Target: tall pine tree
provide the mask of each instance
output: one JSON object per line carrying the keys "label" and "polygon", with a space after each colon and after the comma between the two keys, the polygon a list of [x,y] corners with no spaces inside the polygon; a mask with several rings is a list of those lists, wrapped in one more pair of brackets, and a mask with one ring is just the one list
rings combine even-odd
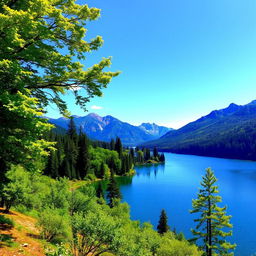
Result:
{"label": "tall pine tree", "polygon": [[80,132],[78,139],[78,155],[76,165],[77,170],[78,178],[83,179],[87,175],[90,165],[89,146],[89,142],[86,135],[84,133]]}
{"label": "tall pine tree", "polygon": [[70,138],[75,142],[77,139],[77,133],[75,124],[74,119],[71,115],[70,120],[70,121],[68,125],[67,136],[68,134]]}
{"label": "tall pine tree", "polygon": [[111,172],[111,176],[107,187],[107,194],[108,204],[112,209],[115,206],[119,199],[120,201],[121,197],[121,193],[117,184],[114,178],[114,174],[112,170]]}
{"label": "tall pine tree", "polygon": [[[237,246],[234,244],[232,244],[226,241],[225,238],[232,235],[232,231],[227,232],[227,228],[233,228],[229,221],[231,217],[226,215],[226,211],[227,207],[219,207],[217,204],[222,202],[222,198],[217,194],[219,193],[218,188],[215,184],[217,180],[213,172],[210,168],[206,168],[206,173],[201,183],[202,188],[200,189],[198,194],[198,198],[193,200],[192,205],[193,209],[189,212],[199,214],[198,218],[194,220],[197,224],[196,228],[191,230],[194,236],[193,241],[201,240],[199,246],[205,252],[204,255],[207,256],[221,255],[224,256],[231,256],[235,254],[231,251]],[[225,228],[225,231],[222,230]]]}
{"label": "tall pine tree", "polygon": [[119,155],[119,158],[123,157],[122,156],[123,149],[121,140],[118,136],[116,139],[115,146],[115,151],[117,151]]}
{"label": "tall pine tree", "polygon": [[157,228],[157,230],[159,234],[163,234],[167,232],[169,229],[169,227],[167,223],[168,223],[168,218],[166,213],[164,209],[161,212],[159,222]]}

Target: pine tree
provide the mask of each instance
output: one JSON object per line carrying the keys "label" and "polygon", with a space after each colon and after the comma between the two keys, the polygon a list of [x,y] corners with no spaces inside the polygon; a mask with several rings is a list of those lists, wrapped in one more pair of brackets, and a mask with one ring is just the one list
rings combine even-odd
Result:
{"label": "pine tree", "polygon": [[158,151],[156,147],[154,147],[153,154],[154,158],[157,158],[159,156]]}
{"label": "pine tree", "polygon": [[121,193],[117,184],[114,178],[114,176],[113,172],[111,172],[111,176],[107,187],[107,193],[108,204],[112,209],[115,206],[117,201],[121,199]]}
{"label": "pine tree", "polygon": [[110,144],[110,150],[115,150],[115,143],[114,139],[111,139]]}
{"label": "pine tree", "polygon": [[78,175],[76,168],[77,162],[78,150],[77,146],[73,140],[69,138],[68,137],[65,146],[65,157],[69,163],[70,176],[68,177],[71,179],[75,179],[79,176]]}
{"label": "pine tree", "polygon": [[169,229],[169,227],[167,223],[168,222],[168,218],[166,213],[164,209],[161,212],[159,222],[157,228],[159,234],[163,234],[166,233]]}
{"label": "pine tree", "polygon": [[52,177],[53,178],[57,178],[59,175],[58,171],[59,169],[59,164],[57,152],[52,150],[49,155],[46,167],[44,171],[44,174]]}
{"label": "pine tree", "polygon": [[78,176],[78,178],[83,179],[87,175],[90,165],[89,149],[88,145],[89,143],[87,137],[84,133],[80,132],[78,139],[78,155],[76,165]]}
{"label": "pine tree", "polygon": [[64,177],[71,178],[72,174],[71,176],[71,170],[69,162],[67,158],[65,157],[63,161],[59,172],[61,177]]}
{"label": "pine tree", "polygon": [[101,183],[100,182],[96,190],[96,196],[99,198],[104,198],[104,193],[103,188]]}
{"label": "pine tree", "polygon": [[134,148],[130,148],[130,152],[129,153],[131,157],[132,161],[132,163],[135,163],[135,155]]}
{"label": "pine tree", "polygon": [[119,155],[119,158],[121,158],[123,149],[121,140],[118,136],[116,139],[115,146],[115,151],[117,151]]}
{"label": "pine tree", "polygon": [[105,164],[106,163],[102,162],[100,168],[99,174],[99,178],[102,178],[102,180],[105,176]]}
{"label": "pine tree", "polygon": [[162,153],[159,158],[160,162],[165,162],[165,155]]}
{"label": "pine tree", "polygon": [[144,155],[145,161],[146,161],[150,160],[151,156],[150,150],[151,149],[147,148],[146,147]]}
{"label": "pine tree", "polygon": [[74,122],[74,118],[72,117],[71,116],[70,121],[68,125],[67,135],[69,135],[72,140],[75,141],[76,141],[77,137],[76,127]]}
{"label": "pine tree", "polygon": [[[218,194],[218,186],[214,185],[217,180],[213,172],[210,168],[206,168],[206,173],[201,183],[202,188],[200,189],[198,194],[198,198],[193,200],[192,204],[193,210],[189,211],[192,213],[196,213],[200,214],[198,219],[193,220],[198,223],[195,229],[191,229],[194,236],[193,241],[202,240],[200,244],[203,245],[199,247],[205,252],[204,256],[212,256],[216,255],[229,256],[234,255],[232,251],[237,246],[234,244],[232,244],[226,241],[225,238],[232,235],[232,231],[226,232],[227,228],[232,228],[232,226],[229,222],[231,217],[226,215],[226,211],[227,207],[220,207],[216,204],[222,202],[222,198]],[[225,231],[221,230],[225,227]]]}

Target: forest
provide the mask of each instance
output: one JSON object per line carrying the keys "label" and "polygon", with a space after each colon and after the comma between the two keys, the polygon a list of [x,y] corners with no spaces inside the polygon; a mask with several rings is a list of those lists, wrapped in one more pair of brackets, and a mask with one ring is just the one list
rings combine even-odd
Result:
{"label": "forest", "polygon": [[[197,199],[193,200],[191,213],[198,213],[201,217],[194,220],[199,223],[193,232],[194,239],[189,241],[169,227],[165,212],[161,211],[157,232],[151,224],[131,220],[128,204],[121,201],[122,196],[115,180],[116,175],[131,175],[135,164],[142,164],[164,162],[164,155],[158,153],[156,147],[152,154],[148,148],[124,148],[120,139],[112,140],[109,144],[89,141],[85,134],[78,132],[71,119],[67,134],[59,134],[52,132],[53,126],[44,118],[47,106],[56,106],[62,116],[70,117],[68,102],[64,96],[69,93],[73,95],[75,103],[85,111],[90,98],[103,95],[102,91],[120,72],[110,72],[111,58],[105,58],[90,67],[84,64],[88,54],[100,48],[103,43],[102,36],[97,36],[90,40],[85,40],[87,23],[96,20],[100,17],[100,9],[83,4],[79,4],[74,0],[41,0],[27,1],[5,0],[0,2],[0,168],[0,250],[7,249],[9,254],[17,255],[31,245],[27,243],[15,243],[15,237],[22,232],[29,233],[25,227],[26,221],[14,222],[13,218],[21,215],[33,218],[34,224],[33,228],[39,232],[35,235],[30,235],[28,239],[35,239],[39,243],[44,255],[51,256],[63,255],[70,256],[162,256],[233,255],[234,246],[225,240],[232,232],[225,232],[221,229],[231,229],[230,216],[226,216],[226,208],[217,206],[221,201],[216,184],[217,180],[211,170],[207,170]],[[95,190],[92,182],[96,179],[105,179],[109,182],[105,192],[99,185]],[[15,230],[15,236],[6,235],[6,230]],[[90,181],[81,185],[80,180]]]}
{"label": "forest", "polygon": [[87,179],[94,180],[95,178],[106,179],[110,177],[111,171],[115,175],[131,175],[135,173],[133,169],[134,165],[165,163],[165,157],[163,153],[159,154],[157,148],[154,148],[153,153],[147,148],[124,148],[120,139],[121,138],[112,139],[110,143],[90,140],[87,137],[80,129],[77,134],[77,128],[74,123],[72,117],[70,120],[69,127],[66,134],[59,134],[54,131],[49,132],[46,137],[48,141],[55,143],[54,149],[50,151],[48,159],[43,173],[54,178],[61,177],[66,177],[70,179]]}

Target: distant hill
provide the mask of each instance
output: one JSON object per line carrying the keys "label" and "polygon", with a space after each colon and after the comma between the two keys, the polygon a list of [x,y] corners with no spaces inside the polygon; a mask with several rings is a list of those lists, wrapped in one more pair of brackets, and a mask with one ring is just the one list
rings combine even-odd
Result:
{"label": "distant hill", "polygon": [[179,153],[190,154],[219,157],[241,159],[256,160],[256,101],[253,101],[246,105],[242,106],[232,103],[227,108],[213,111],[209,114],[195,121],[190,123],[179,129],[170,131],[160,138],[156,140],[144,143],[143,146],[152,147],[156,146],[161,150]]}
{"label": "distant hill", "polygon": [[[77,129],[82,128],[82,131],[86,133],[88,137],[94,140],[109,141],[113,138],[120,137],[124,145],[131,146],[135,146],[139,144],[147,141],[156,139],[160,137],[171,129],[166,127],[155,125],[157,124],[144,123],[139,126],[135,126],[125,122],[123,122],[109,115],[104,117],[92,113],[82,117],[78,116],[73,116]],[[69,119],[63,117],[56,119],[48,118],[50,123],[56,124],[58,130],[62,132],[61,128],[66,130],[68,127]]]}

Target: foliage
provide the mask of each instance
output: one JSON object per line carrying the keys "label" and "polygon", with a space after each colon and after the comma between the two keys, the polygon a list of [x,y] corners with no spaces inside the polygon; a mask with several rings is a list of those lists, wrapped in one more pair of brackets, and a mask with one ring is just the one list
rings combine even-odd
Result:
{"label": "foliage", "polygon": [[185,256],[183,255],[190,256],[201,256],[202,254],[195,245],[191,245],[186,241],[181,241],[174,239],[173,240],[173,235],[169,233],[166,233],[162,239],[159,249],[157,251],[157,255],[160,256]]}
{"label": "foliage", "polygon": [[14,223],[12,219],[5,217],[7,216],[1,215],[0,216],[0,224],[1,226],[6,225],[10,226],[11,227],[15,226],[14,225]]}
{"label": "foliage", "polygon": [[39,104],[44,107],[50,102],[56,104],[62,113],[66,113],[66,103],[61,99],[61,95],[68,91],[72,91],[76,98],[76,103],[84,108],[90,97],[102,95],[101,89],[107,86],[113,76],[115,76],[119,73],[107,72],[102,71],[111,64],[110,58],[104,59],[99,63],[86,70],[80,61],[85,59],[86,53],[97,49],[102,45],[103,41],[100,35],[88,42],[84,40],[87,31],[84,26],[91,20],[96,20],[100,15],[100,10],[96,8],[89,8],[88,5],[82,5],[76,4],[75,0],[66,1],[48,0],[22,1],[13,1],[5,0],[0,3],[0,71],[1,69],[0,78],[1,90],[14,95],[20,90],[24,88],[30,89],[32,96],[40,100]]}
{"label": "foliage", "polygon": [[51,208],[48,208],[44,210],[39,214],[37,225],[41,231],[42,237],[47,241],[58,241],[58,242],[62,241],[66,241],[71,239],[71,231],[69,222],[68,217],[62,214],[59,210]]}
{"label": "foliage", "polygon": [[16,205],[22,202],[24,202],[25,198],[25,195],[29,193],[31,190],[29,187],[29,174],[26,172],[24,172],[22,167],[18,166],[13,166],[11,170],[6,173],[6,177],[11,182],[9,182],[3,186],[3,195],[2,195],[5,201],[6,210],[9,211],[9,210],[12,205]]}
{"label": "foliage", "polygon": [[48,155],[46,149],[50,148],[53,144],[43,139],[43,135],[52,128],[52,125],[46,123],[46,120],[38,117],[43,114],[37,106],[38,102],[35,98],[29,98],[29,90],[24,90],[24,93],[18,92],[12,95],[10,92],[0,89],[0,130],[1,134],[0,141],[1,146],[0,149],[0,158],[1,180],[3,183],[4,179],[4,174],[11,166],[11,164],[21,164],[26,167],[26,169],[34,171],[41,167],[37,160]]}
{"label": "foliage", "polygon": [[107,193],[108,205],[112,208],[116,205],[117,205],[120,200],[122,197],[121,193],[117,184],[114,177],[113,173],[112,172],[107,188]]}
{"label": "foliage", "polygon": [[49,249],[45,252],[46,254],[46,256],[72,256],[72,254],[69,248],[62,243],[61,244],[57,244],[55,249],[53,250],[54,249]]}
{"label": "foliage", "polygon": [[[82,186],[75,190],[71,190],[66,179],[54,180],[39,173],[32,173],[25,170],[21,167],[12,169],[13,175],[18,177],[10,183],[19,181],[24,188],[21,199],[15,203],[15,207],[23,207],[24,211],[38,218],[38,226],[40,229],[42,237],[49,241],[57,243],[64,242],[64,246],[57,246],[56,252],[48,251],[48,255],[58,255],[60,252],[67,255],[82,255],[99,255],[104,251],[115,255],[132,256],[143,256],[164,255],[165,251],[167,256],[176,251],[178,255],[182,255],[181,252],[187,253],[183,255],[200,255],[196,247],[190,245],[184,240],[177,242],[175,234],[169,231],[167,235],[160,236],[148,223],[141,224],[130,220],[129,205],[121,203],[116,205],[111,209],[104,200],[99,201],[96,196],[94,186]],[[84,252],[90,252],[86,254]]]}
{"label": "foliage", "polygon": [[159,222],[157,228],[159,234],[163,234],[167,232],[169,229],[168,222],[168,218],[166,213],[164,209],[161,212]]}
{"label": "foliage", "polygon": [[[192,229],[195,241],[202,240],[202,246],[200,246],[204,251],[206,256],[217,255],[235,255],[232,251],[236,246],[226,241],[225,238],[232,235],[232,231],[226,231],[228,228],[232,228],[232,226],[229,222],[231,217],[226,215],[225,216],[227,207],[219,207],[218,204],[222,202],[221,197],[217,194],[219,193],[218,188],[215,184],[217,180],[213,172],[210,168],[206,168],[206,173],[201,183],[201,188],[198,194],[198,198],[193,200],[192,204],[193,210],[190,212],[200,214],[199,218],[194,221],[198,223],[195,229]],[[225,231],[223,231],[224,227]]]}
{"label": "foliage", "polygon": [[106,251],[116,251],[119,246],[121,239],[119,232],[120,225],[110,217],[105,214],[105,213],[98,209],[96,212],[90,212],[86,214],[86,216],[80,213],[75,214],[72,219],[72,224],[74,239],[75,251],[77,251],[79,255],[98,255]]}

